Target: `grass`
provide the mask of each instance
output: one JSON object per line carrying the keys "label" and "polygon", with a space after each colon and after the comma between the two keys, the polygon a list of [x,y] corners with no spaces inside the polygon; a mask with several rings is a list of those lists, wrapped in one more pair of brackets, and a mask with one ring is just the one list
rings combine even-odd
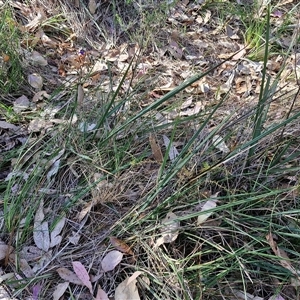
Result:
{"label": "grass", "polygon": [[[143,103],[158,82],[151,72],[139,81],[135,79],[142,56],[132,58],[125,66],[121,75],[116,76],[114,66],[110,66],[99,85],[84,89],[85,99],[79,101],[78,91],[85,82],[85,77],[67,87],[61,86],[52,92],[51,104],[60,109],[56,117],[64,121],[41,133],[32,133],[21,147],[5,152],[0,161],[1,167],[10,168],[10,176],[1,182],[1,193],[5,224],[4,242],[16,248],[16,261],[21,260],[24,247],[33,245],[34,219],[39,205],[43,200],[45,217],[52,231],[60,217],[67,215],[67,221],[62,233],[62,242],[51,250],[53,255],[31,276],[5,281],[16,296],[25,298],[36,284],[42,284],[41,299],[51,296],[59,279],[55,272],[57,266],[70,267],[72,261],[80,260],[89,270],[90,275],[99,275],[101,259],[107,251],[113,249],[107,238],[113,235],[129,244],[136,258],[125,257],[119,267],[99,278],[97,284],[110,295],[114,294],[116,286],[135,271],[142,271],[150,284],[138,278],[138,288],[142,299],[247,299],[252,295],[266,299],[280,294],[285,299],[296,299],[298,292],[293,286],[298,283],[299,237],[299,141],[298,134],[300,113],[295,105],[291,109],[284,107],[285,115],[280,119],[274,117],[273,104],[280,108],[282,97],[286,95],[281,75],[288,63],[292,48],[286,54],[285,66],[275,76],[268,73],[267,62],[271,58],[269,45],[270,41],[271,17],[269,8],[262,22],[263,26],[245,28],[246,40],[258,36],[258,42],[253,47],[263,47],[262,75],[259,82],[260,90],[251,103],[234,102],[234,93],[231,89],[218,100],[206,106],[196,114],[184,116],[178,113],[189,88],[201,80],[212,78],[217,83],[225,65],[231,61],[231,57],[224,61],[217,60],[209,67],[196,73],[159,98]],[[163,228],[161,221],[169,211],[175,213],[180,224],[178,238],[171,243],[165,243],[156,249],[154,245]],[[161,163],[154,157],[149,138],[150,133],[154,136],[163,156]],[[70,299],[84,295],[85,289],[72,284],[66,293]],[[14,122],[9,105],[3,104],[0,116],[8,122]],[[96,202],[82,222],[78,221],[78,213],[92,200]],[[6,270],[20,273],[25,270],[17,263],[7,261]],[[205,212],[198,208],[214,197],[218,204]],[[69,238],[74,232],[80,234],[81,239],[78,245],[71,245]],[[209,213],[209,219],[197,226],[198,216]],[[224,152],[214,140],[224,141],[229,150]],[[180,154],[170,160],[170,153],[174,145]],[[290,102],[296,102],[297,92],[288,98]],[[115,10],[128,4],[115,2]],[[171,139],[168,146],[163,141],[163,135]],[[67,92],[60,98],[56,98],[65,88]],[[38,112],[30,118],[41,119]],[[158,113],[164,118],[158,122]],[[208,97],[214,97],[213,89]],[[31,268],[37,265],[29,261]]]}
{"label": "grass", "polygon": [[8,6],[4,5],[0,8],[1,15],[0,24],[0,41],[1,39],[0,52],[1,55],[0,62],[1,69],[0,74],[0,90],[4,93],[12,92],[16,91],[21,84],[23,79],[22,68],[20,57],[19,34],[16,24],[11,11]]}

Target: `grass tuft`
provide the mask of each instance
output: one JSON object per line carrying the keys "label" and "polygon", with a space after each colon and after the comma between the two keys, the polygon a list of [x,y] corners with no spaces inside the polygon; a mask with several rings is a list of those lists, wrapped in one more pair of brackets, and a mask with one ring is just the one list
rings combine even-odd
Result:
{"label": "grass tuft", "polygon": [[[201,6],[192,7],[175,2],[170,6],[191,18],[201,9],[205,12],[198,19],[202,31],[191,32],[188,18],[177,24],[178,36],[183,32],[187,35],[197,37],[197,47],[182,50],[182,58],[159,53],[160,61],[155,65],[155,55],[149,54],[149,44],[153,49],[161,47],[154,34],[173,11],[166,3],[159,5],[155,2],[145,4],[134,1],[105,1],[98,6],[108,10],[99,23],[95,12],[87,36],[97,33],[94,45],[89,39],[89,47],[109,42],[118,49],[118,42],[143,40],[143,47],[125,62],[102,57],[107,49],[101,47],[99,59],[105,61],[108,67],[95,74],[84,64],[67,78],[59,77],[59,83],[42,105],[18,115],[9,104],[0,104],[2,118],[11,123],[27,122],[27,129],[35,121],[45,125],[27,135],[26,141],[13,148],[5,149],[1,152],[0,167],[7,171],[0,183],[0,191],[4,222],[1,239],[15,249],[14,258],[5,255],[4,270],[18,275],[6,282],[15,296],[24,298],[32,296],[31,290],[39,284],[43,287],[39,296],[43,299],[52,296],[57,284],[65,281],[56,274],[57,267],[71,268],[73,261],[80,261],[94,280],[93,287],[99,286],[112,298],[117,286],[137,270],[143,273],[137,280],[137,287],[142,299],[242,299],[258,297],[264,299],[279,295],[287,299],[297,299],[299,278],[300,229],[299,222],[299,120],[297,70],[292,68],[292,46],[279,58],[282,65],[274,71],[270,69],[272,38],[272,6],[258,16],[255,6],[239,6],[232,2],[224,12],[224,3],[207,2]],[[34,245],[35,219],[42,203],[44,220],[52,232],[59,220],[66,216],[66,222],[61,233],[62,241],[43,254],[36,260],[28,263],[33,275],[22,274],[24,250]],[[229,47],[223,34],[224,18],[233,29],[233,21],[242,28],[249,57],[236,59],[236,49],[229,48],[221,60],[219,53],[207,53],[210,43],[201,54],[193,52],[211,31],[211,40],[219,33],[224,47]],[[61,1],[64,18],[52,7],[55,16],[40,24],[40,29],[49,30],[54,28],[58,35],[69,35],[67,30],[59,31],[59,23],[68,20],[86,20],[91,16],[90,9],[82,0],[72,7],[69,2]],[[124,255],[121,263],[112,272],[101,272],[101,262],[105,254],[114,248],[110,240],[112,236],[127,244],[134,255]],[[7,52],[19,43],[19,36],[8,23],[14,18],[7,8],[0,30],[0,38],[4,30],[9,30],[11,39],[6,42]],[[170,212],[176,215],[167,225],[176,229],[176,238],[157,246],[157,242],[164,232],[166,225],[163,221]],[[73,300],[87,295],[85,287],[71,283],[64,295]],[[244,83],[256,85],[241,93],[237,88]],[[142,73],[140,66],[150,62],[152,70]],[[83,27],[78,22],[70,32],[80,32]],[[184,38],[172,45],[190,46]],[[46,109],[56,109],[54,116],[45,114]],[[201,108],[195,113],[186,113],[201,104]],[[72,240],[77,234],[81,239],[73,245]],[[143,22],[139,29],[135,30],[136,22]],[[213,30],[216,20],[222,24]],[[200,21],[209,15],[212,20]],[[149,25],[155,21],[153,28],[152,34]],[[198,84],[203,90],[194,91]],[[83,8],[81,16],[75,13]],[[170,85],[168,75],[173,74]],[[203,82],[209,86],[205,92]],[[92,82],[97,75],[100,81]],[[213,45],[220,46],[215,39]],[[163,46],[171,42],[162,41]],[[191,104],[184,106],[191,99]]]}

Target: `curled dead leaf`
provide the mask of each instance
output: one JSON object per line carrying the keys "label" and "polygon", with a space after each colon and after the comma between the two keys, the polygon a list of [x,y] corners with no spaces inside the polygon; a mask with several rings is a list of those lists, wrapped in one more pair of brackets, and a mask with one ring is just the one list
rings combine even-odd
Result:
{"label": "curled dead leaf", "polygon": [[131,249],[126,243],[119,239],[115,237],[111,236],[110,239],[111,244],[118,250],[126,254],[133,255],[134,255],[133,251]]}

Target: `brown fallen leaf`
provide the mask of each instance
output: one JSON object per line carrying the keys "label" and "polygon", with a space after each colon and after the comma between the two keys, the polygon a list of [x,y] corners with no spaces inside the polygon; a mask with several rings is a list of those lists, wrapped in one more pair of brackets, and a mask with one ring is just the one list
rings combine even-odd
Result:
{"label": "brown fallen leaf", "polygon": [[270,234],[267,234],[266,238],[271,248],[276,256],[283,259],[280,259],[279,261],[280,265],[285,268],[287,269],[297,276],[299,280],[299,276],[297,270],[292,266],[291,261],[285,251],[279,248],[276,242],[273,238],[273,237],[272,233],[268,233]]}
{"label": "brown fallen leaf", "polygon": [[152,151],[152,153],[155,159],[158,163],[161,163],[163,160],[163,155],[160,147],[157,143],[155,138],[153,134],[150,134],[149,136],[149,140]]}
{"label": "brown fallen leaf", "polygon": [[115,237],[111,236],[110,239],[111,244],[118,250],[126,254],[134,256],[134,254],[130,247],[124,242],[121,240]]}
{"label": "brown fallen leaf", "polygon": [[66,268],[62,267],[56,270],[60,277],[66,281],[79,285],[84,285],[84,284],[75,273]]}

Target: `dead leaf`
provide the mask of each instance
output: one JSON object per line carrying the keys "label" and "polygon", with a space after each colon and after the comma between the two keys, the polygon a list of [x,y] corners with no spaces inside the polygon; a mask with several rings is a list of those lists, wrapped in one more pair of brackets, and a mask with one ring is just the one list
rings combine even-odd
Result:
{"label": "dead leaf", "polygon": [[46,59],[38,52],[37,51],[33,51],[31,54],[31,57],[30,57],[34,64],[40,66],[46,66],[48,63]]}
{"label": "dead leaf", "polygon": [[241,58],[246,54],[246,50],[244,46],[243,45],[239,45],[240,49],[237,53],[238,54],[235,54],[232,58],[232,60],[236,60],[235,61],[240,59]]}
{"label": "dead leaf", "polygon": [[244,299],[251,300],[263,300],[263,298],[256,296],[253,295],[249,293],[247,293],[243,291],[233,289],[232,292],[236,298],[238,300],[246,300]]}
{"label": "dead leaf", "polygon": [[92,296],[93,294],[92,286],[89,275],[85,268],[82,264],[82,263],[78,261],[73,261],[75,262],[72,262],[74,272],[75,272],[78,277],[82,282],[89,290],[91,294]]}
{"label": "dead leaf", "polygon": [[157,143],[155,138],[153,134],[150,134],[149,136],[149,140],[152,151],[152,153],[155,159],[158,163],[162,163],[163,159],[163,155],[160,147]]}
{"label": "dead leaf", "polygon": [[90,211],[95,204],[95,201],[92,200],[90,201],[89,202],[85,204],[84,208],[79,212],[77,218],[80,223],[84,218]]}
{"label": "dead leaf", "polygon": [[92,75],[96,75],[96,73],[101,73],[99,72],[104,71],[108,69],[108,67],[106,63],[104,61],[98,60],[93,67],[91,73]]}
{"label": "dead leaf", "polygon": [[43,86],[43,81],[42,77],[38,74],[37,73],[33,73],[28,76],[28,83],[34,88],[38,90],[41,90]]}
{"label": "dead leaf", "polygon": [[183,55],[183,52],[182,48],[180,48],[177,42],[173,40],[171,40],[168,47],[167,47],[172,56],[176,59],[181,59]]}
{"label": "dead leaf", "polygon": [[91,14],[95,14],[97,8],[97,4],[95,0],[89,0],[88,8]]}
{"label": "dead leaf", "polygon": [[212,139],[213,143],[213,146],[222,152],[222,153],[227,154],[231,151],[230,150],[227,146],[224,140],[221,136],[217,135],[214,135]]}
{"label": "dead leaf", "polygon": [[12,124],[4,121],[0,121],[0,128],[5,129],[11,129],[15,131],[16,131],[20,128],[19,127]]}
{"label": "dead leaf", "polygon": [[115,300],[122,300],[126,299],[135,300],[139,300],[140,298],[136,284],[137,282],[136,278],[141,274],[143,273],[139,271],[136,271],[132,276],[126,279],[117,286],[115,293]]}
{"label": "dead leaf", "polygon": [[212,12],[211,14],[211,11],[207,10],[203,21],[203,24],[205,24],[210,20]]}
{"label": "dead leaf", "polygon": [[300,287],[300,282],[299,278],[293,277],[291,279],[291,286],[296,288],[299,287]]}
{"label": "dead leaf", "polygon": [[4,244],[0,244],[0,260],[4,260],[2,259],[6,258],[7,255],[10,255],[13,251],[14,250],[13,247],[9,247],[8,245]]}
{"label": "dead leaf", "polygon": [[[212,195],[210,199],[207,201],[205,203],[202,207],[201,210],[201,212],[206,212],[204,211],[210,210],[216,207],[217,205],[217,197],[218,193],[217,193],[213,195]],[[203,214],[199,215],[197,221],[197,225],[201,225],[203,223],[210,217],[213,212],[211,210],[210,212]]]}
{"label": "dead leaf", "polygon": [[281,266],[287,269],[299,277],[299,275],[297,271],[292,265],[290,260],[288,256],[284,250],[279,248],[277,245],[276,241],[273,238],[273,237],[272,233],[269,233],[266,237],[267,240],[270,246],[274,253],[277,257],[282,258],[279,262]]}
{"label": "dead leaf", "polygon": [[50,237],[49,233],[48,222],[44,221],[43,202],[43,200],[41,200],[39,207],[36,212],[34,220],[34,226],[33,235],[34,241],[36,245],[39,249],[43,250],[46,252],[49,250],[50,246]]}
{"label": "dead leaf", "polygon": [[0,290],[1,300],[18,300],[18,299],[14,297],[15,298],[11,298],[11,292],[8,293],[7,288],[2,285],[0,285]]}
{"label": "dead leaf", "polygon": [[34,119],[30,121],[28,128],[28,130],[30,133],[35,132],[39,132],[46,129],[51,127],[54,124],[50,121],[47,121],[43,119],[39,118],[40,119]]}
{"label": "dead leaf", "polygon": [[54,292],[53,293],[53,300],[57,300],[61,299],[62,295],[63,296],[69,285],[69,282],[66,282],[58,284]]}
{"label": "dead leaf", "polygon": [[56,270],[60,277],[66,281],[79,285],[84,285],[83,283],[78,277],[75,273],[66,268],[62,267]]}
{"label": "dead leaf", "polygon": [[161,228],[162,233],[162,237],[158,238],[154,246],[154,249],[158,248],[161,245],[165,243],[170,243],[176,240],[178,236],[179,232],[180,223],[178,220],[178,216],[175,214],[171,212],[170,211],[162,221],[162,230]]}
{"label": "dead leaf", "polygon": [[92,131],[98,126],[96,125],[98,124],[94,123],[81,122],[78,127],[81,132],[87,133]]}
{"label": "dead leaf", "polygon": [[179,154],[178,150],[174,147],[169,138],[165,135],[161,136],[163,137],[164,144],[167,149],[169,149],[168,156],[169,154],[169,158],[173,163],[175,159]]}
{"label": "dead leaf", "polygon": [[22,250],[18,253],[20,254],[20,258],[22,258],[29,262],[36,261],[40,259],[43,255],[44,252],[40,249],[35,246],[26,246],[22,248]]}
{"label": "dead leaf", "polygon": [[185,109],[185,110],[180,112],[179,116],[190,116],[198,114],[202,109],[203,111],[204,106],[202,102],[203,101],[198,101],[192,105],[192,107],[187,108],[189,109]]}
{"label": "dead leaf", "polygon": [[7,63],[8,62],[10,61],[10,56],[4,53],[2,55],[3,62]]}
{"label": "dead leaf", "polygon": [[51,250],[49,250],[49,251],[43,254],[36,262],[32,268],[32,269],[34,273],[38,272],[46,265],[48,265],[53,258],[53,255]]}
{"label": "dead leaf", "polygon": [[38,300],[40,299],[39,295],[42,289],[42,285],[39,283],[35,284],[32,287],[32,300]]}
{"label": "dead leaf", "polygon": [[43,90],[44,91],[40,91],[36,93],[35,94],[32,99],[32,102],[38,102],[43,100],[43,98],[50,99],[51,96],[45,91]]}
{"label": "dead leaf", "polygon": [[118,250],[126,254],[133,255],[134,255],[133,251],[131,249],[126,243],[119,239],[115,237],[111,236],[110,239],[111,244]]}
{"label": "dead leaf", "polygon": [[43,30],[40,29],[37,34],[37,35],[45,47],[47,47],[55,49],[57,46],[57,42],[53,39],[52,39],[45,34]]}
{"label": "dead leaf", "polygon": [[0,275],[0,284],[5,281],[13,278],[15,275],[12,271],[11,273],[7,273],[2,275]]}
{"label": "dead leaf", "polygon": [[102,259],[101,264],[102,268],[104,272],[112,271],[121,261],[123,257],[123,253],[119,252],[121,251],[114,250],[112,251],[111,251]]}
{"label": "dead leaf", "polygon": [[68,239],[69,242],[74,245],[77,245],[81,236],[80,235],[80,234],[74,231],[72,231],[72,236],[69,236]]}
{"label": "dead leaf", "polygon": [[29,265],[27,261],[24,259],[20,259],[19,261],[19,265],[20,269],[24,275],[25,275],[27,279],[28,278],[34,277],[35,274],[34,273],[32,269]]}
{"label": "dead leaf", "polygon": [[82,106],[84,98],[84,91],[82,85],[79,84],[77,90],[77,104],[80,108]]}
{"label": "dead leaf", "polygon": [[99,285],[98,288],[98,290],[95,300],[109,300],[108,296],[107,295],[104,290],[101,289]]}
{"label": "dead leaf", "polygon": [[65,150],[64,148],[60,150],[57,155],[50,160],[49,161],[47,164],[48,167],[51,167],[47,174],[47,178],[49,182],[51,178],[51,177],[55,175],[58,172],[60,165],[61,160],[60,159],[63,154],[64,154]]}
{"label": "dead leaf", "polygon": [[30,31],[34,31],[38,25],[42,23],[45,19],[47,17],[43,14],[39,12],[38,12],[37,16],[33,19],[27,24],[25,25],[25,29],[26,28]]}
{"label": "dead leaf", "polygon": [[50,246],[51,248],[59,244],[61,244],[60,243],[62,239],[61,235],[59,235],[64,226],[66,218],[64,217],[62,218],[61,218],[55,226],[53,230],[50,235],[51,241]]}
{"label": "dead leaf", "polygon": [[271,296],[268,300],[285,300],[280,294],[279,295],[275,295]]}
{"label": "dead leaf", "polygon": [[[97,184],[95,188],[91,190],[92,196],[92,200],[85,204],[83,208],[79,213],[77,218],[80,221],[89,213],[92,208],[93,207],[98,204],[107,202],[111,200],[111,191],[113,187],[113,183],[109,182],[107,181],[109,180],[102,180],[97,183]],[[94,180],[97,181],[99,180]]]}
{"label": "dead leaf", "polygon": [[20,97],[15,100],[13,104],[14,106],[13,105],[13,110],[18,113],[22,112],[22,111],[26,110],[30,107],[30,103],[29,99],[25,96],[24,95]]}

